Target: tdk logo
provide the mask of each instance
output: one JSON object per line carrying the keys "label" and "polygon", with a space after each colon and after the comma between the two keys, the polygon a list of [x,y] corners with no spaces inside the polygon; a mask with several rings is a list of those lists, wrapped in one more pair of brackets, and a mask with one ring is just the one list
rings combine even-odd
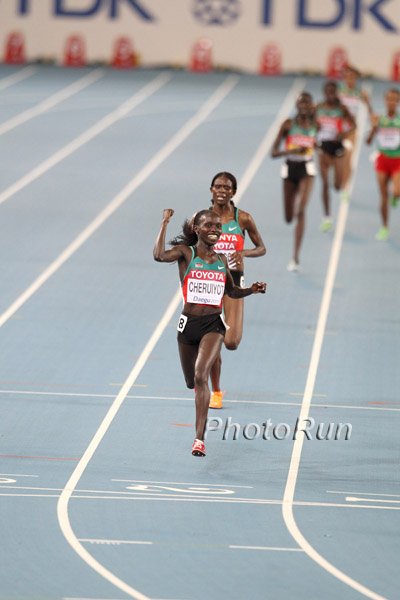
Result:
{"label": "tdk logo", "polygon": [[[289,25],[293,25],[299,29],[334,29],[343,25],[349,26],[356,31],[362,30],[368,20],[388,32],[397,33],[400,29],[390,17],[390,7],[396,0],[290,0],[260,0],[259,20],[266,27],[273,26],[276,19],[276,11],[285,9],[285,18],[289,21]],[[150,0],[85,0],[83,8],[77,8],[77,2],[72,0],[54,0],[50,3],[52,14],[57,18],[88,18],[100,14],[104,14],[110,19],[119,19],[121,7],[129,8],[132,14],[138,19],[151,23],[158,22],[156,15],[149,9]],[[242,0],[192,0],[192,12],[194,19],[204,25],[224,26],[230,25],[239,19],[245,9],[246,3]],[[31,12],[33,6],[43,0],[15,0],[17,13],[25,16]],[[284,4],[289,4],[291,9],[289,12]],[[163,0],[167,5],[169,0]],[[320,6],[324,8],[323,13]]]}
{"label": "tdk logo", "polygon": [[237,20],[241,12],[241,4],[240,0],[193,0],[193,14],[196,20],[200,21],[202,25],[218,25],[222,26],[229,25]]}
{"label": "tdk logo", "polygon": [[[84,3],[86,7],[79,9],[75,8],[71,8],[71,2],[67,0],[54,0],[53,5],[53,14],[58,17],[67,17],[86,18],[105,11],[109,18],[114,19],[118,18],[121,5],[129,6],[133,13],[142,20],[149,21],[156,21],[155,17],[148,9],[142,0],[91,0]],[[17,11],[21,14],[27,14],[31,11],[33,0],[18,0],[18,6]]]}
{"label": "tdk logo", "polygon": [[[324,0],[324,5],[327,5],[326,17],[317,19],[313,17],[312,8],[313,0],[298,0],[295,3],[295,25],[300,28],[308,28],[331,29],[347,23],[353,30],[361,30],[366,19],[373,19],[377,25],[390,32],[396,33],[398,29],[394,23],[390,20],[387,14],[389,12],[388,6],[393,0],[328,0]],[[278,3],[274,0],[263,0],[263,13],[262,18],[264,25],[273,25],[275,9]]]}

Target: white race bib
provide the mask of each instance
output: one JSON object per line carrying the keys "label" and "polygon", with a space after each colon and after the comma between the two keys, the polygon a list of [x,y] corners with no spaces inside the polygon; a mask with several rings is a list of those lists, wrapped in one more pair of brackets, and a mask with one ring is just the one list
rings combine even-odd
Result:
{"label": "white race bib", "polygon": [[377,140],[379,147],[383,149],[396,150],[400,145],[400,129],[396,128],[383,128],[378,131]]}
{"label": "white race bib", "polygon": [[225,282],[226,280],[225,269],[222,263],[218,266],[218,270],[206,271],[197,270],[192,270],[189,275],[187,281],[187,302],[197,304],[203,304],[217,306],[221,304],[225,289]]}

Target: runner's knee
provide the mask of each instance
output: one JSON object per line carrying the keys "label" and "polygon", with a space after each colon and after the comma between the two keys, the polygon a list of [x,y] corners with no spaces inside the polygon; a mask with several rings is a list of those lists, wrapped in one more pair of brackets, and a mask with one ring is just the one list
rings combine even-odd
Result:
{"label": "runner's knee", "polygon": [[225,345],[226,349],[231,350],[236,350],[238,347],[242,338],[238,337],[228,341],[225,341]]}
{"label": "runner's knee", "polygon": [[195,384],[196,387],[200,387],[206,384],[208,379],[205,374],[206,373],[202,372],[196,371],[194,380]]}

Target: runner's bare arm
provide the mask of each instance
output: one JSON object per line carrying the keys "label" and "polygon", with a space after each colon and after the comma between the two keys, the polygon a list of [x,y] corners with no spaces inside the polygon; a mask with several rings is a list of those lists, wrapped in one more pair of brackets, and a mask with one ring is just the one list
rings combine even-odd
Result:
{"label": "runner's bare arm", "polygon": [[300,154],[304,153],[305,149],[301,148],[295,149],[289,151],[280,148],[283,141],[287,136],[292,124],[292,119],[286,119],[281,125],[278,133],[273,143],[271,151],[271,157],[276,158],[286,156],[289,154],[297,153]]}
{"label": "runner's bare arm", "polygon": [[255,222],[253,218],[249,213],[239,210],[239,223],[243,231],[247,231],[251,240],[254,245],[254,248],[248,249],[244,249],[241,253],[243,257],[258,257],[262,256],[266,254],[266,248]]}
{"label": "runner's bare arm", "polygon": [[185,246],[179,245],[167,250],[165,248],[166,229],[169,222],[174,213],[174,209],[164,209],[163,211],[162,224],[153,249],[153,256],[155,261],[160,262],[174,262],[183,257],[185,257]]}
{"label": "runner's bare arm", "polygon": [[[234,284],[232,276],[228,267],[227,268],[226,281],[225,288],[226,294],[230,297],[236,299],[243,298],[252,294],[265,293],[267,284],[263,282],[259,282],[253,283],[250,287],[244,288],[239,287]],[[227,266],[226,257],[221,255],[221,258]]]}
{"label": "runner's bare arm", "polygon": [[366,144],[370,145],[372,142],[378,130],[379,121],[379,117],[376,113],[371,116],[371,128],[368,135],[367,136],[366,140]]}
{"label": "runner's bare arm", "polygon": [[348,124],[349,125],[349,129],[347,129],[345,133],[342,133],[338,135],[338,139],[341,140],[348,136],[351,133],[356,130],[357,126],[355,119],[348,109],[344,104],[341,104],[342,112],[343,110],[344,119]]}

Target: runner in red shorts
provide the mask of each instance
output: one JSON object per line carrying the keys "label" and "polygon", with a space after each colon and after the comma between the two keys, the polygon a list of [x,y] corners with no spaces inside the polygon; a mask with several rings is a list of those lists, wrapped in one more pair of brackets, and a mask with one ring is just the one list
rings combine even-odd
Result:
{"label": "runner in red shorts", "polygon": [[376,235],[376,239],[380,241],[386,241],[389,236],[388,222],[389,216],[389,193],[391,190],[391,196],[390,203],[395,208],[400,198],[400,115],[397,110],[400,99],[400,93],[398,89],[393,88],[386,91],[385,98],[386,114],[381,116],[375,115],[371,118],[372,123],[372,127],[367,138],[366,143],[370,145],[376,136],[378,149],[378,155],[375,161],[375,168],[380,194],[380,210],[382,221],[382,225]]}

